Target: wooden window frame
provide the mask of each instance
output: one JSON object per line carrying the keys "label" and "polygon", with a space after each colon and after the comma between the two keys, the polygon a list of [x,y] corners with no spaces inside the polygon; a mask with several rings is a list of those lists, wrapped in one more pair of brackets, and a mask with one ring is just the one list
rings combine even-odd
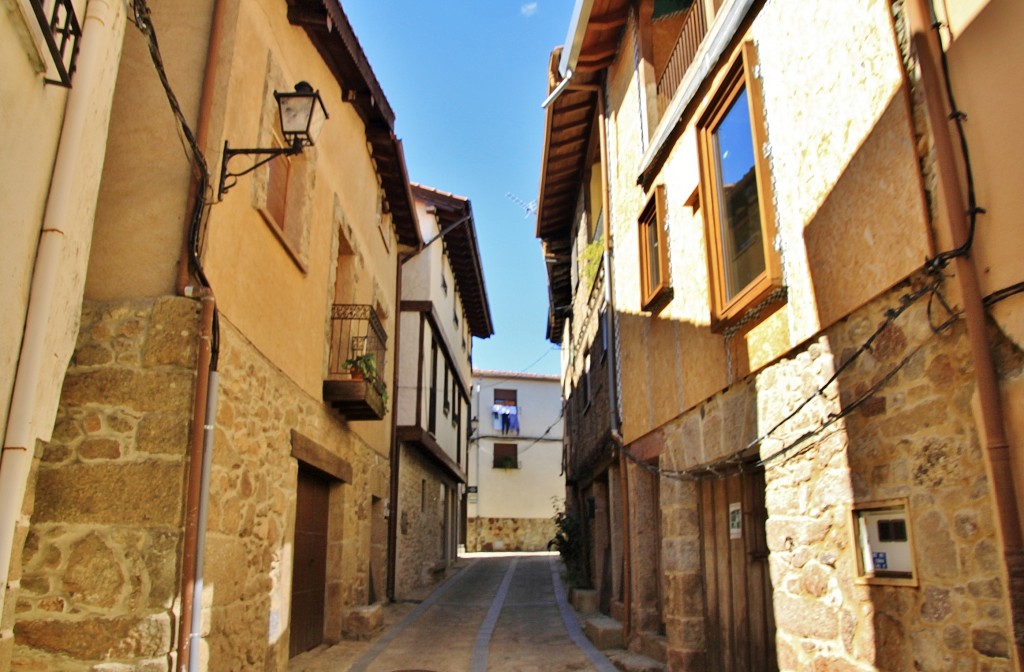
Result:
{"label": "wooden window frame", "polygon": [[[641,306],[643,310],[650,310],[667,295],[670,289],[670,283],[667,248],[668,244],[665,223],[666,210],[664,185],[659,184],[654,189],[638,220],[641,287]],[[649,243],[652,226],[656,227],[656,238],[658,249],[659,280],[657,284],[652,284],[650,273],[651,250]]]}
{"label": "wooden window frame", "polygon": [[[520,465],[518,455],[518,445],[514,443],[493,443],[493,450],[492,469],[519,469]],[[510,459],[514,464],[508,463]]]}
{"label": "wooden window frame", "polygon": [[[287,246],[292,244],[288,239],[288,234],[292,232],[288,227],[288,215],[289,193],[292,189],[293,157],[286,155],[281,155],[267,163],[267,197],[261,212],[268,222],[278,230],[276,232]],[[284,149],[284,144],[275,133],[273,138],[272,147],[276,149]]]}
{"label": "wooden window frame", "polygon": [[518,406],[518,393],[517,389],[505,388],[494,388],[494,405]]}
{"label": "wooden window frame", "polygon": [[591,355],[589,347],[584,350],[583,364],[583,368],[580,379],[579,390],[583,396],[583,400],[584,414],[588,411],[591,405],[592,399],[591,372]]}
{"label": "wooden window frame", "polygon": [[[315,171],[317,151],[316,147],[308,147],[300,154],[292,156],[279,156],[261,166],[254,172],[251,188],[251,203],[298,269],[304,274],[308,273],[310,237],[313,208],[313,192],[315,188]],[[280,135],[278,106],[272,92],[285,89],[283,73],[269,55],[268,70],[264,85],[263,105],[261,110],[258,146],[264,147],[285,148],[287,144]],[[272,180],[283,175],[284,199],[275,207],[270,193]]]}
{"label": "wooden window frame", "polygon": [[[754,69],[757,63],[756,52],[752,42],[744,42],[728,67],[728,73],[697,125],[697,140],[701,175],[700,198],[708,244],[709,278],[712,319],[712,327],[717,330],[724,329],[782,285],[781,263],[774,246],[776,227],[769,165],[763,151],[766,141],[761,90]],[[713,136],[723,118],[743,90],[746,90],[753,143],[754,166],[765,269],[749,283],[729,298],[727,290],[719,192],[719,178]]]}
{"label": "wooden window frame", "polygon": [[449,416],[450,406],[450,395],[449,397],[451,373],[446,360],[443,364],[444,369],[443,406],[443,414],[447,417]]}

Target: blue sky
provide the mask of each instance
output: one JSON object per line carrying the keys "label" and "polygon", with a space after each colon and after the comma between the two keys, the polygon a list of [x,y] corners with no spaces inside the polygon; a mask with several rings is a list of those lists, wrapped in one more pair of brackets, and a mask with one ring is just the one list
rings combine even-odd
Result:
{"label": "blue sky", "polygon": [[474,367],[484,369],[558,374],[560,353],[546,338],[547,288],[539,241],[534,236],[536,220],[505,194],[510,193],[527,203],[537,199],[543,137],[544,111],[539,107],[546,95],[546,76],[549,53],[565,41],[573,0],[508,1],[504,0],[342,0],[342,6],[396,115],[396,132],[403,142],[410,178],[415,182],[467,197],[472,201],[495,334],[488,340],[474,340]]}

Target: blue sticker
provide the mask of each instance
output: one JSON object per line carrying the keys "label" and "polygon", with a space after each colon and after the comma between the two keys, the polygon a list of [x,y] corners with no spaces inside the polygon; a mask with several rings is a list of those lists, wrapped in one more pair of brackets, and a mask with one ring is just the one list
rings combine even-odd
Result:
{"label": "blue sticker", "polygon": [[887,554],[884,552],[872,552],[874,569],[879,570],[883,570],[887,569]]}

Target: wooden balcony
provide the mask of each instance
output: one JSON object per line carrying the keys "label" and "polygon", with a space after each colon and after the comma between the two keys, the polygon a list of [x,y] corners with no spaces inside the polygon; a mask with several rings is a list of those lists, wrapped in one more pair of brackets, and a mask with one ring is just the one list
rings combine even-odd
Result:
{"label": "wooden balcony", "polygon": [[674,47],[657,81],[657,93],[660,110],[665,110],[694,60],[698,49],[707,32],[709,9],[713,13],[716,9],[710,0],[695,0],[687,11]]}
{"label": "wooden balcony", "polygon": [[387,390],[385,374],[386,335],[372,307],[368,305],[337,304],[332,307],[331,346],[327,373],[323,386],[323,398],[329,405],[350,420],[382,420],[387,410]]}

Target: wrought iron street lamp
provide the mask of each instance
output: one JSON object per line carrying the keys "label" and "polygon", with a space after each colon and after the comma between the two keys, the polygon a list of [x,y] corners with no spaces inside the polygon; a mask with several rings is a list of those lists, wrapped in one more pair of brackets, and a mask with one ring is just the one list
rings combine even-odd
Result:
{"label": "wrought iron street lamp", "polygon": [[[309,83],[303,81],[296,84],[294,92],[273,92],[277,101],[282,137],[288,145],[284,147],[231,149],[225,140],[218,196],[219,199],[237,183],[237,178],[247,174],[281,155],[293,155],[301,153],[304,147],[313,146],[328,115],[318,91],[314,90]],[[237,155],[246,155],[263,157],[242,171],[233,173],[228,170],[229,159]]]}

